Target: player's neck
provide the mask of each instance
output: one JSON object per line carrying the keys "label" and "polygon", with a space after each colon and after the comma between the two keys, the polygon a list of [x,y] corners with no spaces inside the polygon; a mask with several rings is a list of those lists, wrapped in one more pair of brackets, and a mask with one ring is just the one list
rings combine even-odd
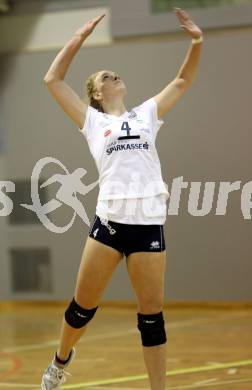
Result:
{"label": "player's neck", "polygon": [[116,116],[120,116],[126,112],[127,111],[126,109],[123,101],[111,101],[111,100],[108,102],[103,102],[103,109],[105,113]]}

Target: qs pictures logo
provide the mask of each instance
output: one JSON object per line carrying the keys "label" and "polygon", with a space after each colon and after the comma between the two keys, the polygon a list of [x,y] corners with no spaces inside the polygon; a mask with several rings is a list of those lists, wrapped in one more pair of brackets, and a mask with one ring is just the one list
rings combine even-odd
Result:
{"label": "qs pictures logo", "polygon": [[[50,157],[46,157],[39,160],[34,167],[31,178],[31,194],[32,204],[21,204],[21,206],[31,211],[36,213],[42,224],[49,230],[55,233],[62,233],[68,230],[73,224],[77,213],[83,221],[90,227],[90,223],[84,207],[77,197],[77,193],[85,195],[89,192],[98,184],[98,180],[86,186],[80,179],[85,176],[87,172],[84,168],[77,168],[74,172],[70,174],[66,167],[57,159]],[[52,163],[60,167],[64,172],[64,174],[57,173],[52,176],[42,184],[41,183],[40,188],[46,187],[56,182],[61,185],[56,194],[56,199],[52,199],[48,202],[42,205],[39,196],[39,178],[42,170],[46,165]],[[64,205],[69,205],[74,211],[71,221],[65,226],[61,227],[57,226],[51,222],[47,215]],[[5,206],[0,211],[0,216],[8,216],[13,211],[13,203],[11,199],[1,191],[4,187],[7,192],[15,192],[15,183],[8,181],[0,181],[0,202]]]}

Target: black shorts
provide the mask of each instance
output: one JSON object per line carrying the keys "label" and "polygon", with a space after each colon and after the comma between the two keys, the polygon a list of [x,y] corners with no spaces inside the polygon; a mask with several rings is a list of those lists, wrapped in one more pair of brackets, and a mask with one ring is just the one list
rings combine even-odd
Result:
{"label": "black shorts", "polygon": [[143,251],[148,252],[160,252],[165,250],[165,241],[163,229],[163,225],[137,225],[120,223],[101,218],[95,214],[94,219],[89,231],[88,235],[93,238],[117,250],[122,253],[127,257],[130,253]]}

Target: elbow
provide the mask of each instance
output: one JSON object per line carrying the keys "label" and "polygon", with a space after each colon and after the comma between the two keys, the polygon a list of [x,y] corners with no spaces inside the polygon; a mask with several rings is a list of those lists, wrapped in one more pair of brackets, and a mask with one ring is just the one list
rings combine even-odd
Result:
{"label": "elbow", "polygon": [[192,83],[193,81],[188,79],[180,78],[176,78],[176,84],[177,88],[183,91],[187,90]]}
{"label": "elbow", "polygon": [[56,79],[55,78],[55,77],[51,75],[46,74],[43,80],[46,84],[48,84]]}
{"label": "elbow", "polygon": [[44,77],[44,79],[43,79],[46,84],[48,84],[55,81],[60,80],[61,78],[52,73],[50,73],[48,72]]}

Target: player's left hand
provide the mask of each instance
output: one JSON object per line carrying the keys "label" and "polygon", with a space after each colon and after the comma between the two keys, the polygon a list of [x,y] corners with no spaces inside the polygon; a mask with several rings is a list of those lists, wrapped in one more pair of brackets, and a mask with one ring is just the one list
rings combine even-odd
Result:
{"label": "player's left hand", "polygon": [[189,16],[185,11],[180,8],[176,7],[174,7],[174,10],[181,24],[180,25],[192,38],[196,38],[196,39],[202,36],[203,34],[200,28],[191,20]]}

